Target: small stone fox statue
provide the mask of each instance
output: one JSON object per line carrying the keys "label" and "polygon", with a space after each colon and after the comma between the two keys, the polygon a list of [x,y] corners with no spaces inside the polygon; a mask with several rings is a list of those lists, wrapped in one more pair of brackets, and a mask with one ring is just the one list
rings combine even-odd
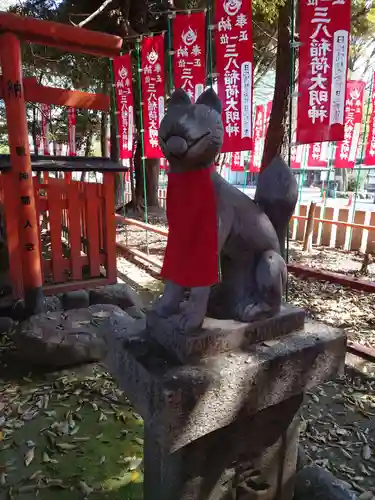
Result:
{"label": "small stone fox statue", "polygon": [[[294,211],[298,196],[297,182],[282,158],[276,157],[260,175],[254,200],[225,181],[215,170],[214,162],[223,142],[222,103],[213,89],[205,90],[194,105],[183,89],[177,89],[171,97],[168,110],[159,127],[159,144],[169,163],[167,199],[167,215],[169,226],[169,235],[162,273],[165,283],[164,293],[153,306],[152,311],[162,318],[167,318],[177,330],[188,333],[200,328],[206,315],[220,319],[232,319],[244,322],[252,322],[271,317],[279,312],[287,278],[287,268],[283,258],[286,235],[290,219]],[[220,268],[221,280],[217,277]]]}

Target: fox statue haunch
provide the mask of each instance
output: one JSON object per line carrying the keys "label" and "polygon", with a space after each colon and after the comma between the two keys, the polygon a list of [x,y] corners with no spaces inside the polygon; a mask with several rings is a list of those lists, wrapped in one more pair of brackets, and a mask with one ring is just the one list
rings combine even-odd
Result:
{"label": "fox statue haunch", "polygon": [[[220,151],[223,139],[223,125],[221,117],[221,101],[212,89],[206,90],[193,105],[185,92],[179,89],[172,95],[167,112],[160,125],[159,134],[160,145],[170,165],[167,199],[167,213],[169,225],[169,235],[162,275],[165,280],[165,292],[152,308],[159,317],[169,318],[177,329],[188,333],[201,326],[205,316],[250,322],[276,315],[280,308],[287,278],[287,268],[282,255],[287,228],[295,207],[298,195],[297,184],[289,168],[280,158],[276,158],[260,175],[254,201],[222,178],[212,167],[216,156]],[[221,281],[217,284],[218,254],[220,253]]]}

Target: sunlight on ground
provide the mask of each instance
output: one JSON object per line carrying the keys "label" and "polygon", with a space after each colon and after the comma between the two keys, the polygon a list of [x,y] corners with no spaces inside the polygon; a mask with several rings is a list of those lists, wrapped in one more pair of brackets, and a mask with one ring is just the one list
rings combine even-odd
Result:
{"label": "sunlight on ground", "polygon": [[44,379],[23,379],[20,383],[0,381],[0,485],[0,500],[31,500],[37,493],[40,500],[77,500],[87,497],[103,500],[140,500],[142,496],[142,475],[143,421],[132,409],[104,371],[96,368],[76,375],[48,377],[48,382]]}

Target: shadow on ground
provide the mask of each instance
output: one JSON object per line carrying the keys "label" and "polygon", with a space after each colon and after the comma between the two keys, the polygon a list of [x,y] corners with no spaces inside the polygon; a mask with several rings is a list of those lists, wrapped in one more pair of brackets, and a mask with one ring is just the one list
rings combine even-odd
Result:
{"label": "shadow on ground", "polygon": [[89,495],[92,500],[140,500],[142,496],[142,481],[143,421],[132,409],[122,394],[115,386],[112,380],[101,367],[96,366],[55,374],[25,374],[25,367],[18,367],[14,361],[7,367],[3,363],[12,359],[2,357],[0,381],[0,500],[30,500],[37,495],[40,500],[79,500]]}

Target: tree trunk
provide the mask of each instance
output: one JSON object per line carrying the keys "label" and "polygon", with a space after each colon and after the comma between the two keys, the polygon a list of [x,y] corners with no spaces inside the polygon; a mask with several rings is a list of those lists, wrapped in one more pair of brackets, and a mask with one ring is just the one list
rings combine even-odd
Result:
{"label": "tree trunk", "polygon": [[107,158],[109,158],[110,154],[109,150],[108,129],[109,122],[108,121],[108,114],[105,112],[102,113],[101,122],[101,151],[102,157]]}
{"label": "tree trunk", "polygon": [[91,155],[92,150],[93,132],[92,127],[87,134],[87,135],[85,147],[85,156],[88,157]]}
{"label": "tree trunk", "polygon": [[[159,207],[158,192],[160,165],[160,159],[145,159],[146,187],[147,207]],[[139,143],[137,148],[134,160],[135,180],[135,205],[137,210],[141,210],[145,207],[144,198],[144,184],[143,167],[141,157],[141,148]]]}
{"label": "tree trunk", "polygon": [[281,154],[283,144],[286,130],[287,118],[290,90],[290,71],[291,67],[290,46],[290,32],[289,28],[290,22],[290,0],[288,0],[284,6],[279,9],[278,32],[278,44],[276,62],[276,71],[275,90],[267,135],[266,137],[261,170],[265,169],[276,156]]}

